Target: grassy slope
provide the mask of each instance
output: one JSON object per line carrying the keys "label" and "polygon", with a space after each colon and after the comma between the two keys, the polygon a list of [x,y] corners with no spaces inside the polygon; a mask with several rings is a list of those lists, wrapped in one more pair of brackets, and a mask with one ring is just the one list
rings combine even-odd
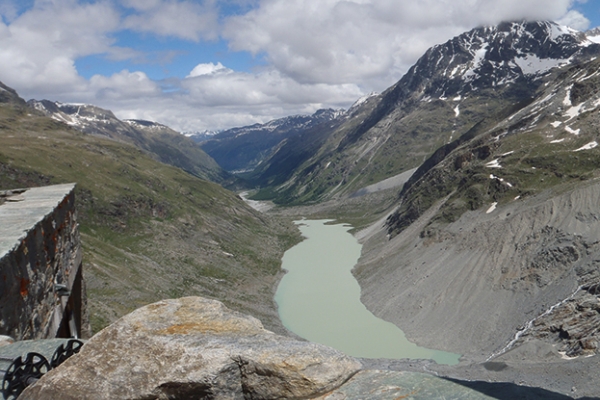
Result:
{"label": "grassy slope", "polygon": [[176,168],[157,162],[133,146],[83,134],[35,113],[16,102],[0,103],[0,189],[70,182],[77,182],[77,198],[84,253],[84,272],[86,276],[92,328],[96,331],[120,316],[140,306],[160,299],[188,295],[200,295],[220,299],[231,307],[258,316],[270,329],[280,328],[272,298],[272,292],[279,275],[281,252],[297,239],[294,229],[266,217],[249,208],[239,197],[215,184],[198,179]]}

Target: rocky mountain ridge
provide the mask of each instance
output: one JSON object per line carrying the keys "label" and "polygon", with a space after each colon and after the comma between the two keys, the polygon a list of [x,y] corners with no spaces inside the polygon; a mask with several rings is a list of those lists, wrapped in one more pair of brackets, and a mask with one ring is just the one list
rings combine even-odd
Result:
{"label": "rocky mountain ridge", "polygon": [[[460,215],[460,210],[475,209],[483,204],[484,199],[508,201],[515,197],[522,197],[556,185],[573,183],[572,178],[589,179],[593,176],[594,166],[589,162],[574,162],[573,158],[580,159],[579,154],[586,154],[588,160],[595,157],[593,150],[597,145],[597,109],[600,103],[599,84],[597,70],[600,65],[597,59],[570,67],[566,66],[555,71],[543,79],[544,85],[535,93],[530,101],[501,115],[496,115],[491,123],[479,125],[478,130],[473,130],[439,149],[418,169],[402,190],[403,206],[389,219],[390,233],[401,229],[420,214],[416,209],[426,210],[432,202],[454,191],[450,200],[441,210],[450,221],[454,214]],[[489,170],[492,184],[488,185],[483,180],[473,186],[474,181],[485,175]],[[423,190],[426,186],[429,194],[425,196]],[[451,181],[455,182],[444,189],[442,188]],[[436,185],[430,185],[432,180],[436,181]],[[482,188],[486,193],[478,191]]]}
{"label": "rocky mountain ridge", "polygon": [[286,140],[303,131],[312,129],[317,126],[336,121],[345,115],[345,110],[321,109],[310,115],[295,115],[270,121],[264,124],[256,124],[249,126],[225,130],[201,140],[202,136],[191,137],[200,142],[203,149],[210,155],[226,170],[232,172],[246,172],[251,171],[259,165],[266,159]]}
{"label": "rocky mountain ridge", "polygon": [[87,134],[104,136],[119,141],[130,143],[147,152],[159,161],[173,165],[201,178],[220,183],[233,179],[224,170],[193,141],[168,127],[155,122],[138,120],[120,120],[112,112],[90,104],[68,104],[46,100],[29,100],[27,104],[32,108],[57,121],[68,125]]}

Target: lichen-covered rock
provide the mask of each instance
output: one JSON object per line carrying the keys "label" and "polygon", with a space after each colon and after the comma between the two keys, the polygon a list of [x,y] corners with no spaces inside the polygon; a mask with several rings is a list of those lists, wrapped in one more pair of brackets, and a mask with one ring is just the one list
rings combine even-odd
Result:
{"label": "lichen-covered rock", "polygon": [[85,344],[81,351],[56,369],[49,372],[37,383],[24,391],[19,400],[44,399],[196,399],[281,399],[308,398],[329,392],[342,384],[362,367],[358,361],[326,346],[296,340],[268,332],[257,319],[227,309],[222,303],[197,297],[188,297],[174,300],[166,300],[143,307],[122,318],[96,335]]}

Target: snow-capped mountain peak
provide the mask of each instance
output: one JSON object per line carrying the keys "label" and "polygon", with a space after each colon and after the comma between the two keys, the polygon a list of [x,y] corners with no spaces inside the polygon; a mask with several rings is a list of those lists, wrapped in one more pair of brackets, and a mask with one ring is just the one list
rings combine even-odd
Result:
{"label": "snow-capped mountain peak", "polygon": [[355,101],[349,109],[348,112],[349,113],[353,110],[365,103],[370,99],[379,95],[379,94],[375,92],[372,92],[368,94],[361,97]]}
{"label": "snow-capped mountain peak", "polygon": [[556,23],[547,21],[533,22],[506,22],[495,26],[479,27],[458,36],[445,43],[433,47],[407,72],[406,79],[413,80],[413,85],[422,85],[424,96],[443,98],[454,96],[466,91],[499,86],[514,83],[521,79],[534,79],[554,68],[569,64],[578,58],[599,51],[588,48],[600,46],[595,42],[600,42],[600,32],[582,33]]}

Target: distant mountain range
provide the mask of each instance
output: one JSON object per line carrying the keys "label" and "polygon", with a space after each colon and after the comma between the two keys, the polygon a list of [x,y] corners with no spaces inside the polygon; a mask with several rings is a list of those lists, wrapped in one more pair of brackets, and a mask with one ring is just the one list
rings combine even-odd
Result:
{"label": "distant mountain range", "polygon": [[55,120],[66,124],[87,134],[104,136],[111,139],[130,143],[146,151],[158,160],[178,167],[198,177],[220,183],[233,179],[225,171],[192,140],[164,125],[155,122],[140,120],[119,120],[112,112],[93,105],[81,104],[67,104],[45,100],[31,100],[26,104]]}
{"label": "distant mountain range", "polygon": [[212,138],[217,134],[223,131],[221,130],[206,130],[202,131],[187,131],[181,132],[183,135],[188,137],[192,139],[198,143],[201,143],[208,140]]}
{"label": "distant mountain range", "polygon": [[203,134],[191,135],[190,137],[200,143],[203,149],[212,157],[226,170],[232,172],[244,172],[251,171],[259,165],[266,159],[286,140],[302,132],[334,121],[345,115],[344,110],[322,109],[311,115],[299,115],[273,120],[265,124],[256,124],[249,126],[229,129],[210,136]]}

